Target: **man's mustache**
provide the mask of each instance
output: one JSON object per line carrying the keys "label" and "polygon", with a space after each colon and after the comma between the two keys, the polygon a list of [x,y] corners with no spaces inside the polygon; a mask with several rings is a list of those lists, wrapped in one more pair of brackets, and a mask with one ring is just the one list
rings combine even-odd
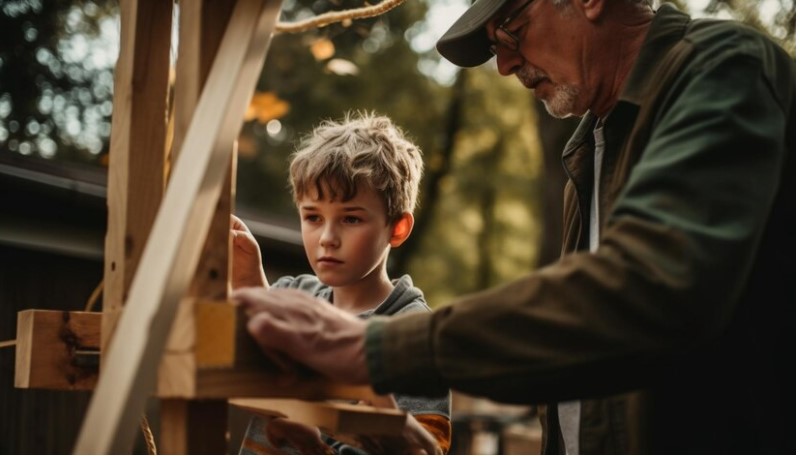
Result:
{"label": "man's mustache", "polygon": [[528,88],[532,88],[542,81],[548,78],[546,73],[532,66],[528,65],[522,65],[516,73],[516,76],[524,86]]}

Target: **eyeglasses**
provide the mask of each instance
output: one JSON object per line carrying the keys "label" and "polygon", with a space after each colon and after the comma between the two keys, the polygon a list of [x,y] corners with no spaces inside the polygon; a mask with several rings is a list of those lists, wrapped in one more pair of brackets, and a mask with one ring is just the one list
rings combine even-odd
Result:
{"label": "eyeglasses", "polygon": [[519,48],[520,40],[518,36],[517,36],[507,28],[511,22],[515,20],[534,0],[527,0],[506,17],[494,30],[494,34],[495,42],[490,45],[490,51],[493,55],[497,55],[497,46],[500,45],[512,51],[517,51]]}

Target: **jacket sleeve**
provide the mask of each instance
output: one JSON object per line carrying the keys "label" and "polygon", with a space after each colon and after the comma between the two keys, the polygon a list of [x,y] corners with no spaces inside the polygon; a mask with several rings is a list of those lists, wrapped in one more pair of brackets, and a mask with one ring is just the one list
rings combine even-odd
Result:
{"label": "jacket sleeve", "polygon": [[749,275],[781,179],[788,100],[781,100],[775,85],[765,75],[762,62],[751,55],[723,53],[680,75],[654,129],[650,140],[604,226],[598,252],[569,254],[554,264],[505,285],[465,297],[430,314],[415,314],[373,321],[368,328],[366,349],[372,384],[379,393],[398,392],[413,394],[441,393],[447,387],[505,402],[528,403],[616,392],[638,386],[669,357],[683,356],[722,336]]}

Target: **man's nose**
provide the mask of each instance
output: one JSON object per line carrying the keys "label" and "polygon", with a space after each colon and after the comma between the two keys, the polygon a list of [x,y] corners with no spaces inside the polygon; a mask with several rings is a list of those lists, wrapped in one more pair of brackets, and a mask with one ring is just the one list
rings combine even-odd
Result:
{"label": "man's nose", "polygon": [[521,65],[522,61],[519,51],[509,49],[499,45],[496,51],[496,61],[498,73],[504,76],[515,74]]}

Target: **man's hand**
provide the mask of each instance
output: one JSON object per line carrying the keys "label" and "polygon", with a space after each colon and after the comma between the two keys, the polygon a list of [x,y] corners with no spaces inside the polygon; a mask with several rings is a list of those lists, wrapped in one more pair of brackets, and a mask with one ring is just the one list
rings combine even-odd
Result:
{"label": "man's hand", "polygon": [[369,377],[364,349],[367,322],[335,307],[300,290],[287,289],[244,288],[233,292],[232,300],[243,307],[248,319],[247,328],[263,351],[269,355],[276,353],[282,354],[336,381],[355,384],[369,384]]}
{"label": "man's hand", "polygon": [[269,287],[263,267],[261,254],[259,246],[255,238],[242,220],[232,214],[231,217],[231,233],[233,245],[232,274],[231,280],[233,289],[252,286]]}

